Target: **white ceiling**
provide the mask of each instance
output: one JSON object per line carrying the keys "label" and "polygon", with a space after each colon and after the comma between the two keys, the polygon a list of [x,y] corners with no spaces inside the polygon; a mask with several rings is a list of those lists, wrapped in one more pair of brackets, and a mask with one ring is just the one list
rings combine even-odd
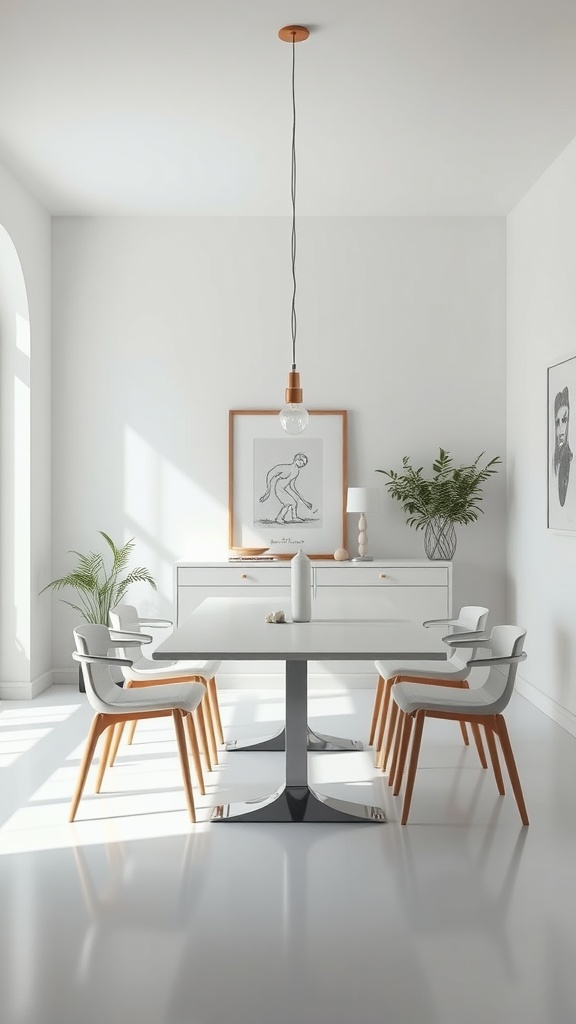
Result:
{"label": "white ceiling", "polygon": [[285,215],[290,213],[291,47],[277,39],[277,29],[292,22],[308,25],[312,36],[295,50],[298,127],[298,215],[501,215],[507,213],[576,134],[576,0],[290,0],[32,0],[0,0],[0,159],[54,214]]}

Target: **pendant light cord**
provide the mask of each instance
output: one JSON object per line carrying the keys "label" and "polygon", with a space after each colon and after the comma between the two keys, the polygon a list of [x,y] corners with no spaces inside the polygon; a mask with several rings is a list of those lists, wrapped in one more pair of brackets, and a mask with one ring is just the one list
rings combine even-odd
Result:
{"label": "pendant light cord", "polygon": [[293,117],[291,163],[291,192],[292,214],[291,249],[291,258],[293,289],[291,311],[292,360],[292,370],[296,370],[296,338],[297,328],[296,305],[296,274],[295,270],[296,260],[296,111],[295,88],[295,40],[293,36],[292,43],[292,103]]}

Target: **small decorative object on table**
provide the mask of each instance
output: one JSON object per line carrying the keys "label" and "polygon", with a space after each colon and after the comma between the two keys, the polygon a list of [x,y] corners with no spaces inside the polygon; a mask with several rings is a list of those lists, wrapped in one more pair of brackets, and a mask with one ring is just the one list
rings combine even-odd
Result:
{"label": "small decorative object on table", "polygon": [[294,622],[307,622],[311,620],[311,563],[301,548],[291,561],[291,593],[292,617]]}
{"label": "small decorative object on table", "polygon": [[344,548],[338,548],[334,553],[334,559],[337,561],[347,561],[349,557],[348,551]]}
{"label": "small decorative object on table", "polygon": [[485,452],[480,454],[472,464],[455,467],[449,452],[440,448],[438,457],[432,465],[433,476],[429,479],[424,478],[422,467],[414,469],[410,463],[409,457],[405,456],[402,463],[403,473],[392,470],[376,470],[390,478],[386,485],[392,497],[401,502],[404,511],[408,513],[407,524],[426,531],[424,541],[426,555],[430,559],[452,559],[456,548],[456,536],[454,524],[466,524],[476,521],[483,510],[479,506],[482,496],[481,484],[498,471],[494,467],[502,461],[499,457],[494,457],[481,468],[479,463]]}
{"label": "small decorative object on table", "polygon": [[272,623],[276,624],[285,623],[286,620],[284,611],[278,610],[280,611],[272,612],[266,615],[265,620],[268,623]]}

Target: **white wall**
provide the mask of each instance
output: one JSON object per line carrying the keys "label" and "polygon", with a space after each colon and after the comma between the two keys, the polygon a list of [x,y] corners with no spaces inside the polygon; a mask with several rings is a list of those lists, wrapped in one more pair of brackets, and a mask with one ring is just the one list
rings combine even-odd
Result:
{"label": "white wall", "polygon": [[0,341],[2,371],[0,533],[0,559],[2,566],[0,598],[0,696],[33,696],[49,684],[52,659],[51,600],[37,595],[51,571],[51,365],[50,342],[51,299],[51,218],[0,165],[0,225],[3,230],[2,241]]}
{"label": "white wall", "polygon": [[[289,220],[277,219],[61,219],[53,225],[54,574],[71,568],[67,549],[94,549],[101,529],[120,539],[137,536],[136,562],[147,565],[160,581],[159,597],[144,588],[132,594],[148,612],[171,613],[173,562],[177,558],[227,558],[227,416],[229,408],[275,408],[281,403],[290,361],[290,303]],[[404,453],[428,463],[442,445],[463,462],[481,453],[505,455],[505,224],[501,219],[319,219],[303,219],[298,225],[298,362],[308,406],[312,408],[346,408],[350,411],[349,484],[385,486],[376,469],[398,466]],[[485,515],[478,524],[460,529],[454,568],[455,603],[486,603],[497,621],[504,614],[505,514],[504,472],[486,486]],[[384,513],[368,527],[373,555],[420,557],[424,536],[408,528],[399,505],[386,496]],[[75,614],[56,602],[55,668],[68,669]],[[355,522],[351,518],[350,547],[354,544]]]}
{"label": "white wall", "polygon": [[[547,530],[547,367],[576,351],[576,139],[545,173],[508,218],[508,426],[509,512],[508,555],[510,617],[528,627],[527,649],[529,657],[520,674],[519,688],[545,711],[576,735],[576,537]],[[573,411],[571,449],[576,446]]]}

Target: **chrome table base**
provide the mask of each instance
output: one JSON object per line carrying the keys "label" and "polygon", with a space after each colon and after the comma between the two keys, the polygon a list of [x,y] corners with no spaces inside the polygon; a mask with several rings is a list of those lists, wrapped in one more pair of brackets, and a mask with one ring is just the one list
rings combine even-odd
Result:
{"label": "chrome table base", "polygon": [[[243,802],[216,806],[212,815],[212,821],[268,822],[385,822],[385,814],[381,808],[327,797],[317,793],[308,784],[308,750],[342,749],[347,750],[363,749],[359,741],[349,741],[314,733],[309,729],[307,721],[307,661],[289,659],[286,663],[286,728],[269,740],[244,749],[286,750],[286,783],[280,790],[266,797]],[[237,746],[231,749],[243,749]]]}
{"label": "chrome table base", "polygon": [[[307,751],[360,751],[364,749],[362,741],[337,737],[315,732],[307,725]],[[283,728],[275,734],[263,740],[244,741],[238,740],[231,740],[226,742],[225,747],[226,751],[285,751],[285,729]]]}
{"label": "chrome table base", "polygon": [[270,796],[263,799],[215,806],[212,816],[212,821],[230,821],[245,822],[252,821],[272,823],[293,822],[384,822],[386,818],[382,808],[322,796],[308,786],[287,786]]}

